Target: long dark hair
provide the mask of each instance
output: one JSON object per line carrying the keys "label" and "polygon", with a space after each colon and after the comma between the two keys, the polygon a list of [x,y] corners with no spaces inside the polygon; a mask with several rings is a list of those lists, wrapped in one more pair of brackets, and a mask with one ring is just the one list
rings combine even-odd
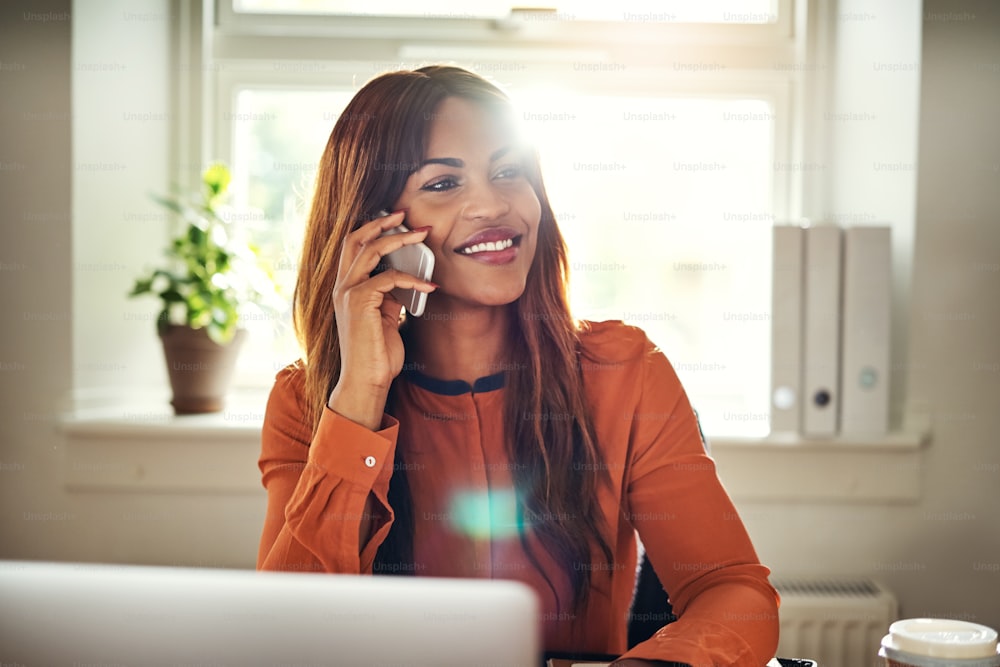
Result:
{"label": "long dark hair", "polygon": [[[607,524],[598,502],[598,486],[610,480],[598,450],[589,418],[580,373],[578,323],[571,317],[567,298],[568,266],[566,247],[544,188],[537,156],[533,156],[524,167],[542,207],[536,253],[523,294],[513,306],[508,367],[521,370],[506,373],[505,423],[509,456],[516,465],[513,475],[520,519],[520,539],[530,560],[545,574],[527,538],[531,533],[556,561],[564,564],[572,592],[571,607],[581,609],[588,603],[592,566],[597,557],[612,563]],[[336,122],[321,160],[294,296],[295,328],[306,357],[306,409],[315,430],[341,368],[338,334],[330,300],[343,243],[358,221],[370,218],[399,199],[407,179],[425,156],[425,145],[435,111],[445,98],[458,97],[478,103],[502,123],[513,124],[513,110],[506,95],[482,77],[464,69],[447,66],[431,66],[412,71],[391,72],[375,78],[358,91]],[[389,499],[397,518],[376,557],[375,572],[412,571],[412,513],[404,466],[397,464],[390,486]],[[387,411],[392,413],[396,393],[390,390]]]}

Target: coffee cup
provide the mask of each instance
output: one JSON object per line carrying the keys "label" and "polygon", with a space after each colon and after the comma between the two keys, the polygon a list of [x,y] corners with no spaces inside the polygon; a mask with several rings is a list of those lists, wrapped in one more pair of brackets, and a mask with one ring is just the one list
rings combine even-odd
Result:
{"label": "coffee cup", "polygon": [[949,619],[916,618],[897,621],[890,626],[889,633],[883,638],[879,654],[884,660],[885,667],[1000,667],[1000,655],[998,651],[998,632],[986,626],[969,622]]}

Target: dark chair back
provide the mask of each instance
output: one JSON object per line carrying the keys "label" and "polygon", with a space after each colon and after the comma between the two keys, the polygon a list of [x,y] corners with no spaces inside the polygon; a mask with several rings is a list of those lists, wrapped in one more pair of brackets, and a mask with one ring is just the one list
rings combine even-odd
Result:
{"label": "dark chair back", "polygon": [[628,647],[630,648],[650,638],[660,628],[676,620],[669,599],[648,558],[644,552],[641,555],[633,599],[628,621]]}

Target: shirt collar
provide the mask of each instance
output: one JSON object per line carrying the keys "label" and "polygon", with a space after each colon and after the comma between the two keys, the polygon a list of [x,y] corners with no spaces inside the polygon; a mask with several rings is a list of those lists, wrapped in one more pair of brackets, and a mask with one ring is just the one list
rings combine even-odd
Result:
{"label": "shirt collar", "polygon": [[463,380],[443,380],[426,375],[415,369],[406,369],[401,372],[405,379],[412,384],[433,393],[449,396],[456,396],[471,392],[476,393],[482,393],[496,390],[502,388],[505,383],[505,375],[503,371],[476,379],[472,385]]}

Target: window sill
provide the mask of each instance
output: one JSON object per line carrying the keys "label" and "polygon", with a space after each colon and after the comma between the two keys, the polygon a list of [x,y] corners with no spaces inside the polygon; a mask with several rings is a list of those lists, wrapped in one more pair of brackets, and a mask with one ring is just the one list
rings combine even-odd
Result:
{"label": "window sill", "polygon": [[63,481],[67,490],[75,492],[192,492],[230,494],[264,493],[257,463],[265,398],[228,405],[223,412],[203,415],[176,416],[165,402],[134,406],[128,405],[75,411],[62,417],[58,426],[66,442]]}
{"label": "window sill", "polygon": [[[80,410],[63,417],[59,424],[66,441],[64,484],[69,491],[263,493],[257,463],[265,401],[257,399],[228,406],[222,413],[176,417],[165,404],[139,408],[111,408]],[[866,438],[850,437],[807,439],[789,433],[760,438],[710,437],[711,451],[728,492],[737,501],[915,502],[920,496],[922,448],[930,440],[927,428]]]}
{"label": "window sill", "polygon": [[901,503],[917,501],[920,497],[922,449],[930,440],[929,428],[870,436],[841,436],[829,438],[807,438],[794,434],[776,434],[762,438],[744,439],[727,437],[709,438],[712,455],[716,461],[719,475],[731,496],[738,501],[819,501]]}

